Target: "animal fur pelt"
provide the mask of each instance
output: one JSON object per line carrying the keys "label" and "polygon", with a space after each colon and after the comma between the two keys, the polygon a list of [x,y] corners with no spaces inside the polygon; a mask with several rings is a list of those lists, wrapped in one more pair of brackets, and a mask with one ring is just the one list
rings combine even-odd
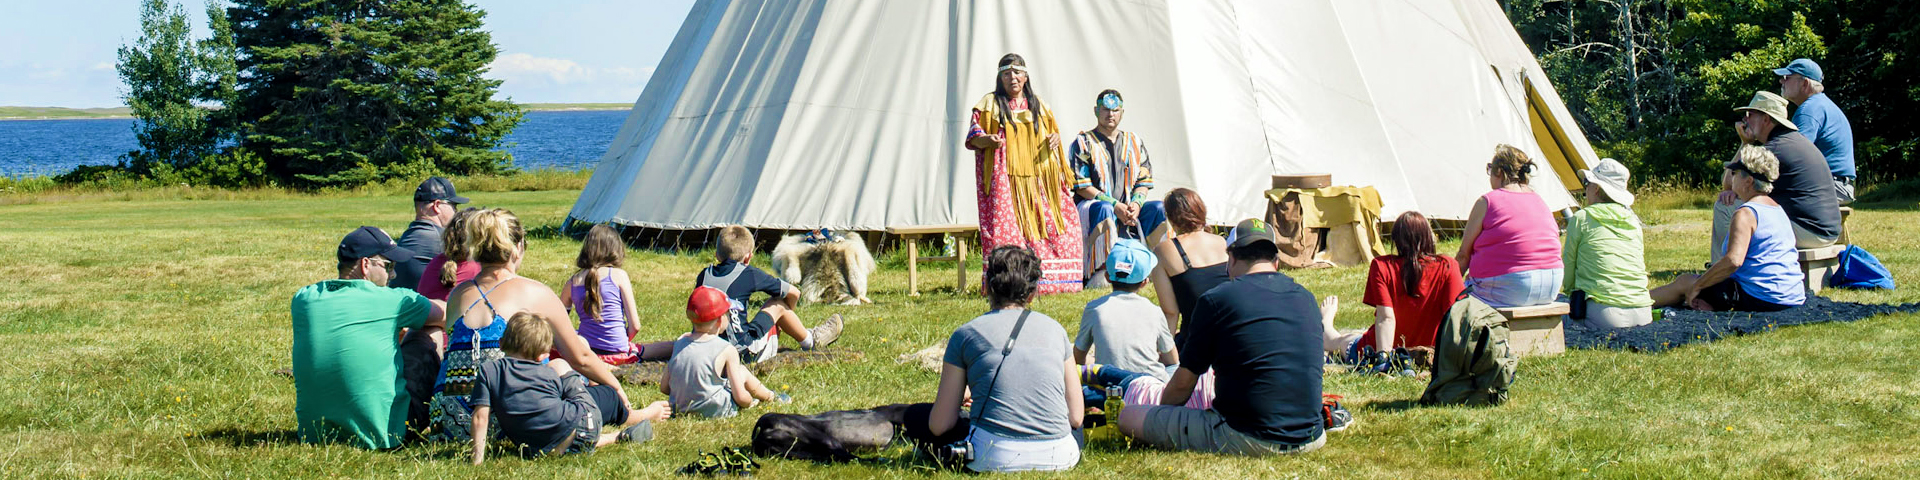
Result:
{"label": "animal fur pelt", "polygon": [[858,233],[814,232],[785,236],[773,251],[772,265],[784,280],[799,287],[803,299],[809,302],[848,305],[872,303],[868,296],[868,278],[877,270],[877,264]]}

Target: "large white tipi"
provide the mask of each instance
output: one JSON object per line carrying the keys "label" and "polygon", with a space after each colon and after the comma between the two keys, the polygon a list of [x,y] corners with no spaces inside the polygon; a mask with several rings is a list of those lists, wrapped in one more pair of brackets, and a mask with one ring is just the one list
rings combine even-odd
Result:
{"label": "large white tipi", "polygon": [[1336,184],[1371,185],[1380,191],[1388,220],[1403,210],[1420,210],[1435,218],[1462,219],[1488,187],[1483,168],[1500,142],[1520,146],[1541,163],[1535,183],[1553,209],[1571,206],[1572,171],[1597,161],[1541,69],[1493,0],[700,0],[687,19],[569,215],[571,220],[679,231],[741,224],[752,228],[881,230],[887,227],[977,223],[973,157],[962,145],[970,107],[992,88],[997,58],[1012,51],[1028,58],[1034,90],[1055,110],[1065,135],[1093,127],[1093,97],[1107,87],[1124,92],[1127,112],[1122,128],[1142,134],[1152,154],[1158,197],[1175,187],[1195,188],[1209,204],[1209,221],[1224,224],[1265,213],[1264,192],[1273,173],[1331,173]]}

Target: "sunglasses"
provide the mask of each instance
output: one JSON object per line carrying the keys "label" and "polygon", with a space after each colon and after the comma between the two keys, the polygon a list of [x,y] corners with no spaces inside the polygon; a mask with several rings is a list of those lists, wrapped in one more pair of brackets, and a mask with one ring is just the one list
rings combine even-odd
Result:
{"label": "sunglasses", "polygon": [[391,276],[395,272],[394,261],[373,257],[368,258],[375,262],[375,266],[384,270]]}

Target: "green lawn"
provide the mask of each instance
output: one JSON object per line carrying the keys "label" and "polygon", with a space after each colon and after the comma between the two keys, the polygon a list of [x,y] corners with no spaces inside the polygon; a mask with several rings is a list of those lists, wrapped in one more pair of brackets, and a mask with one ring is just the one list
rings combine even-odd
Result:
{"label": "green lawn", "polygon": [[[944,340],[952,328],[986,309],[984,299],[951,295],[950,270],[929,266],[932,291],[916,299],[905,296],[905,269],[897,253],[883,254],[882,272],[874,279],[875,305],[858,307],[805,306],[800,313],[811,322],[835,312],[849,315],[849,333],[835,348],[864,352],[864,359],[780,369],[765,379],[796,401],[725,420],[674,419],[648,445],[615,445],[590,456],[527,461],[496,454],[483,469],[468,466],[461,446],[428,444],[390,453],[298,444],[294,435],[292,380],[272,373],[289,365],[288,300],[296,288],[332,276],[332,251],[341,234],[366,223],[399,232],[409,218],[405,193],[349,192],[320,196],[268,195],[193,200],[81,198],[0,206],[0,366],[0,478],[65,477],[662,478],[703,451],[744,444],[759,411],[800,413],[932,400],[936,375],[894,362],[897,356]],[[1411,405],[1423,387],[1421,381],[1328,374],[1325,391],[1346,396],[1359,424],[1331,437],[1326,449],[1299,457],[1252,459],[1157,451],[1110,440],[1094,441],[1074,475],[1107,478],[1431,477],[1436,478],[1585,477],[1909,477],[1920,465],[1920,360],[1920,326],[1913,315],[1792,328],[1657,354],[1585,351],[1523,362],[1510,404],[1496,408],[1430,408]],[[686,288],[709,254],[634,252],[627,263],[638,289],[645,338],[666,338],[686,330],[681,314]],[[1904,291],[1833,294],[1844,301],[1915,302],[1920,247],[1908,222],[1920,222],[1910,205],[1899,209],[1863,209],[1850,220],[1854,237],[1892,267]],[[1697,210],[1646,211],[1650,267],[1662,281],[1703,261],[1707,212]],[[511,208],[531,227],[557,225],[577,195],[575,191],[469,192],[480,204]],[[768,460],[760,478],[923,477],[929,472],[899,462],[856,466]],[[1363,268],[1294,272],[1315,293],[1342,296],[1340,326],[1355,329],[1371,319],[1358,300]],[[566,277],[579,244],[563,238],[534,238],[522,274],[552,284]],[[1089,293],[1039,299],[1036,308],[1073,326]],[[628,388],[636,402],[663,398],[652,388]]]}
{"label": "green lawn", "polygon": [[0,106],[0,119],[63,119],[86,118],[126,118],[131,116],[131,110],[126,107],[96,108],[35,107],[16,106]]}

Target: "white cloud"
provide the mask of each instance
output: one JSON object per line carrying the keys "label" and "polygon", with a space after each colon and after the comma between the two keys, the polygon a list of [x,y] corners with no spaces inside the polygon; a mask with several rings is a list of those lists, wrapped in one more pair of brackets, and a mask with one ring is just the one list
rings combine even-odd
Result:
{"label": "white cloud", "polygon": [[508,81],[543,78],[553,83],[564,84],[590,79],[592,72],[571,60],[539,57],[523,53],[510,53],[497,57],[490,67],[493,74],[502,79]]}
{"label": "white cloud", "polygon": [[488,76],[504,81],[500,91],[518,101],[529,102],[611,102],[630,101],[637,96],[654,71],[653,67],[612,66],[608,67],[585,65],[570,59],[542,57],[525,53],[508,53],[498,56],[490,66]]}
{"label": "white cloud", "polygon": [[111,70],[115,68],[116,64],[113,62],[99,62],[90,67],[93,70]]}

